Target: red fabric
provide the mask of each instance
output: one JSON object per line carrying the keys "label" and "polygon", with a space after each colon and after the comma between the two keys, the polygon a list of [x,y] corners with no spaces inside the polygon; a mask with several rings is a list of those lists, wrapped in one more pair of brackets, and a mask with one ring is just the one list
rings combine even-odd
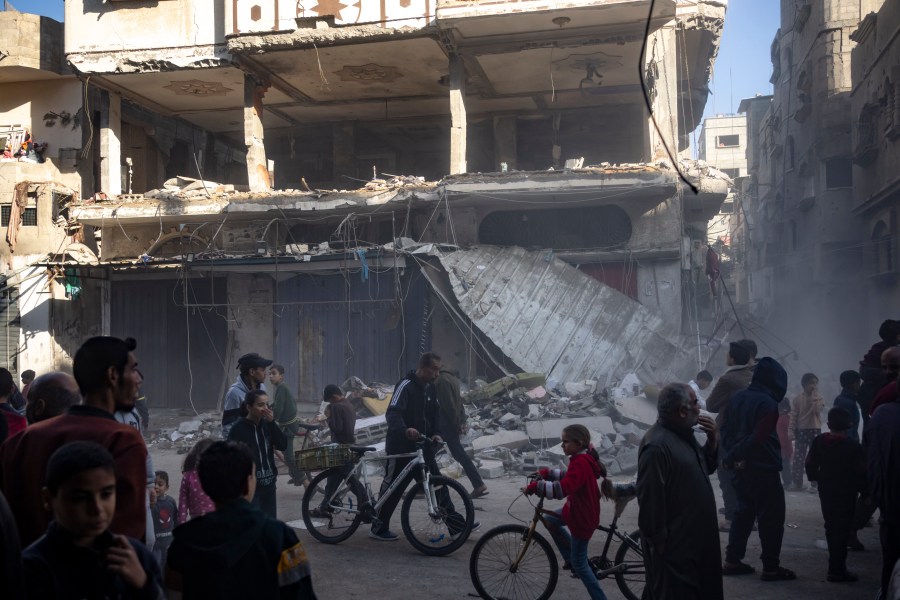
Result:
{"label": "red fabric", "polygon": [[788,433],[790,426],[790,413],[783,413],[779,416],[776,429],[781,447],[781,455],[784,461],[791,461],[793,456],[793,445],[788,435]]}
{"label": "red fabric", "polygon": [[898,383],[896,379],[883,387],[874,398],[869,407],[869,416],[873,415],[876,409],[883,404],[898,400]]}
{"label": "red fabric", "polygon": [[570,458],[568,470],[560,482],[564,493],[567,498],[566,503],[563,508],[562,517],[574,537],[581,539],[590,539],[600,522],[600,494],[597,480],[601,473],[601,468],[597,460],[587,452],[574,455]]}
{"label": "red fabric", "polygon": [[141,435],[135,428],[117,422],[112,417],[96,416],[92,413],[109,414],[87,406],[78,406],[71,409],[75,414],[69,413],[34,424],[0,446],[0,486],[15,516],[22,547],[28,546],[46,531],[52,515],[43,508],[41,489],[44,483],[46,466],[52,453],[66,443],[78,440],[96,442],[108,449],[115,460],[116,476],[116,510],[110,529],[114,532],[143,540],[146,529],[146,464],[147,450]]}
{"label": "red fabric", "polygon": [[12,436],[26,428],[27,422],[26,418],[13,412],[10,410],[0,410],[7,422],[8,432],[7,439],[11,438]]}

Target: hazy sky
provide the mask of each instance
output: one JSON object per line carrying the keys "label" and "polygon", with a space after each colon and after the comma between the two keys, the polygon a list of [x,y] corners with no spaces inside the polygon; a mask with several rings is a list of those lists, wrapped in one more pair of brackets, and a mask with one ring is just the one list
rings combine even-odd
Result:
{"label": "hazy sky", "polygon": [[[730,0],[721,46],[710,87],[713,92],[706,106],[705,116],[736,112],[741,99],[758,93],[770,94],[772,89],[769,79],[771,74],[770,47],[779,23],[779,0]],[[58,20],[63,20],[63,0],[7,0],[20,11],[46,15]]]}

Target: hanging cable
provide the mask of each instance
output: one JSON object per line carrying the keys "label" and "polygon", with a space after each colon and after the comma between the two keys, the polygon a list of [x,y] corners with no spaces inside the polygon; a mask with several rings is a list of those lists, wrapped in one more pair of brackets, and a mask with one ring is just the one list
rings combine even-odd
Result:
{"label": "hanging cable", "polygon": [[644,67],[648,42],[656,0],[651,0],[648,16],[646,21],[644,35],[638,65],[638,72],[640,84],[647,109],[655,130],[673,166],[681,181],[687,185],[695,195],[700,193],[699,188],[689,181],[681,169],[667,142],[655,117],[649,93],[644,76]]}

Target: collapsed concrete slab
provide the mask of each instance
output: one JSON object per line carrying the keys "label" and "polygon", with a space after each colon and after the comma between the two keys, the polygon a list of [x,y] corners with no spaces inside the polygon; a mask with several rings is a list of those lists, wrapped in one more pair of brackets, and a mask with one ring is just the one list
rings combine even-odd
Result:
{"label": "collapsed concrete slab", "polygon": [[529,443],[529,436],[524,432],[516,430],[503,430],[491,435],[482,436],[473,440],[473,449],[477,451],[492,447],[503,447],[513,449],[521,448]]}
{"label": "collapsed concrete slab", "polygon": [[691,361],[677,330],[677,320],[669,319],[557,258],[551,250],[530,251],[517,247],[477,246],[473,248],[439,255],[440,262],[446,272],[459,307],[477,329],[521,369],[546,374],[547,379],[568,382],[597,382],[601,388],[610,385],[623,373],[634,372],[640,380],[650,382],[676,380]]}
{"label": "collapsed concrete slab", "polygon": [[564,428],[570,425],[579,424],[584,426],[591,430],[603,435],[615,434],[616,430],[610,417],[601,416],[597,417],[591,417],[567,419],[557,419],[526,422],[526,431],[531,441],[561,441],[562,432]]}

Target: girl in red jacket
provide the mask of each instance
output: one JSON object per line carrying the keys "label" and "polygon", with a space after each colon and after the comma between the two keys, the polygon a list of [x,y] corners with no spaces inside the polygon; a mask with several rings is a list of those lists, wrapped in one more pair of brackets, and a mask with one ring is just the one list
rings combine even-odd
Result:
{"label": "girl in red jacket", "polygon": [[587,589],[592,600],[607,600],[588,561],[588,543],[599,524],[600,508],[600,491],[596,480],[606,476],[606,471],[596,451],[590,444],[590,434],[586,427],[579,425],[570,425],[562,431],[562,445],[564,453],[570,457],[568,469],[540,469],[541,481],[532,482],[525,490],[525,494],[533,494],[550,499],[568,498],[562,509],[545,516],[550,525],[550,532],[562,556],[567,558],[572,570],[581,580]]}

